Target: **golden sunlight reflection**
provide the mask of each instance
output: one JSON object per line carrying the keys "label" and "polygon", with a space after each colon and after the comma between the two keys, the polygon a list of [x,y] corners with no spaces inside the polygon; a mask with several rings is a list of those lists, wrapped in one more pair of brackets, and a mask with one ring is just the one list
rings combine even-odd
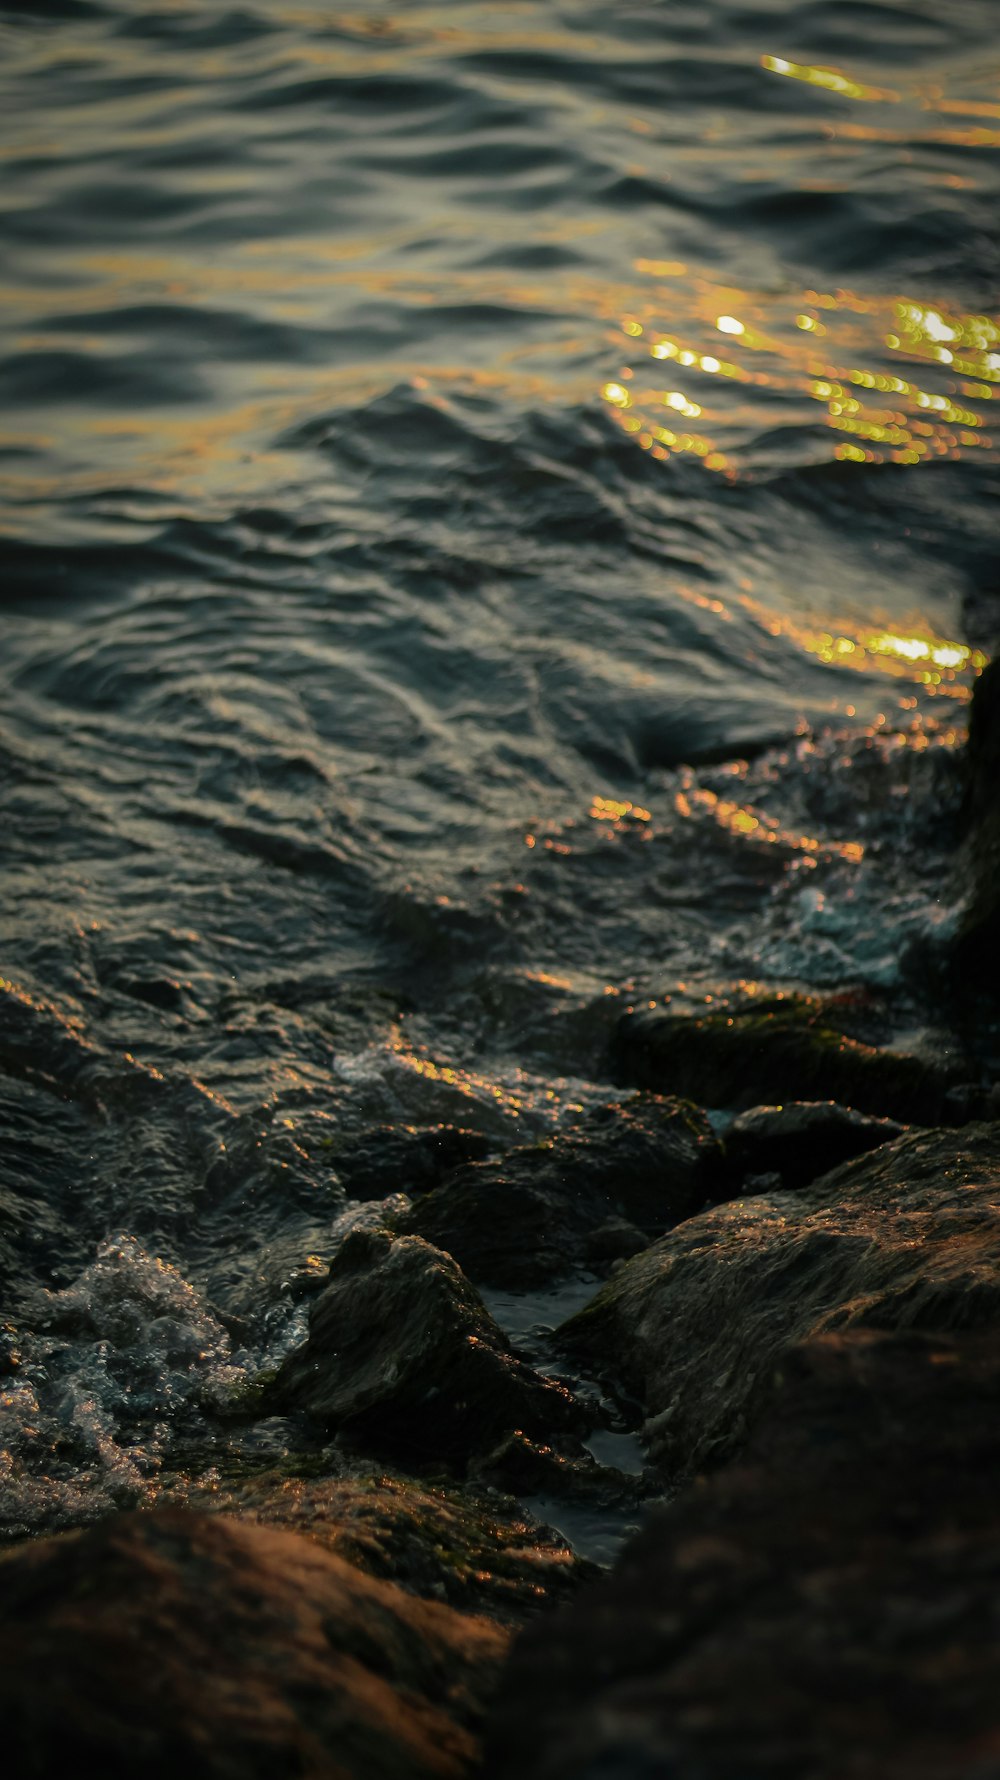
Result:
{"label": "golden sunlight reflection", "polygon": [[[844,288],[783,293],[780,297],[722,287],[673,263],[637,260],[635,272],[651,283],[617,323],[631,350],[626,361],[600,391],[615,423],[655,458],[685,452],[731,477],[767,458],[775,393],[785,398],[785,432],[793,433],[792,462],[816,461],[823,430],[833,434],[831,455],[847,463],[890,462],[907,466],[959,458],[971,452],[997,462],[997,442],[988,422],[1000,379],[1000,318],[900,296],[869,296]],[[655,372],[667,364],[678,386],[664,389]],[[664,424],[663,408],[695,425]]]}
{"label": "golden sunlight reflection", "polygon": [[646,824],[652,820],[650,811],[627,800],[621,801],[595,795],[592,801],[589,814],[592,819],[617,825],[623,824],[626,818],[633,822]]}
{"label": "golden sunlight reflection", "polygon": [[[907,711],[915,705],[906,688],[917,686],[925,697],[943,696],[964,703],[971,697],[970,681],[980,673],[989,659],[982,651],[926,631],[901,631],[845,621],[832,630],[777,611],[764,604],[744,588],[729,595],[729,603],[682,584],[675,589],[683,600],[728,622],[734,617],[733,607],[752,619],[768,636],[784,638],[826,665],[848,668],[853,674],[874,671],[900,684],[899,707]],[[842,706],[849,717],[855,716],[854,705]]]}
{"label": "golden sunlight reflection", "polygon": [[861,842],[827,840],[822,842],[815,836],[788,830],[759,806],[724,797],[698,784],[693,773],[687,768],[682,774],[682,784],[674,799],[676,813],[686,822],[707,818],[735,837],[764,846],[775,846],[787,853],[800,856],[806,867],[822,859],[838,858],[850,863],[860,863],[864,856],[864,848]]}
{"label": "golden sunlight reflection", "polygon": [[436,1061],[421,1047],[414,1050],[400,1035],[391,1044],[399,1064],[428,1083],[436,1084],[443,1092],[471,1100],[491,1100],[512,1117],[517,1117],[524,1111],[524,1097],[506,1084],[495,1081],[474,1071],[455,1067],[445,1061]]}
{"label": "golden sunlight reflection", "polygon": [[760,59],[761,66],[769,72],[821,88],[850,99],[875,102],[897,102],[901,95],[894,89],[873,86],[854,80],[839,69],[793,62],[774,55],[763,55]]}

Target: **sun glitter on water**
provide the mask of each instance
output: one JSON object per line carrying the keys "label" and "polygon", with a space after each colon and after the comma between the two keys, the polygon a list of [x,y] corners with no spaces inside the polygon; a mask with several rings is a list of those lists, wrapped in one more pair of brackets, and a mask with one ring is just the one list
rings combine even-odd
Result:
{"label": "sun glitter on water", "polygon": [[600,393],[613,419],[642,448],[661,460],[675,453],[697,456],[708,469],[733,475],[776,466],[767,457],[773,395],[782,394],[792,428],[791,466],[802,466],[828,453],[822,434],[833,432],[832,456],[844,462],[913,465],[963,457],[972,450],[996,460],[998,448],[989,409],[1000,383],[1000,319],[900,297],[868,297],[842,287],[828,292],[809,289],[777,297],[720,287],[672,262],[638,260],[635,270],[653,286],[620,321],[620,331],[632,350],[617,374],[603,383]]}

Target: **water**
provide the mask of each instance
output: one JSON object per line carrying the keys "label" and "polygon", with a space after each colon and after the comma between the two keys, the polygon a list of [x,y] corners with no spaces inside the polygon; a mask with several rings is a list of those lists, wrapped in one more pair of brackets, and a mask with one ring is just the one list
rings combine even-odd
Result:
{"label": "water", "polygon": [[999,68],[992,0],[726,4],[357,6],[62,3],[0,8],[2,661],[4,1207],[0,1254],[10,1349],[0,1507],[11,1530],[67,1523],[144,1494],[243,1382],[293,1343],[349,1202],[337,1162],[373,1128],[459,1123],[503,1146],[608,1095],[605,1038],[623,1006],[664,992],[701,1001],[739,984],[858,985],[881,997],[887,1036],[940,1020],[918,961],[952,916],[945,874],[976,636],[962,615],[995,581]]}

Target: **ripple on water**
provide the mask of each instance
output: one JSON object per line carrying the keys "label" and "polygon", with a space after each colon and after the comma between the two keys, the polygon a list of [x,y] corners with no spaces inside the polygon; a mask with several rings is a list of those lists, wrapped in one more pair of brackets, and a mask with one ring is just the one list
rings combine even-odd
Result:
{"label": "ripple on water", "polygon": [[[7,252],[0,298],[0,488],[6,955],[0,1001],[4,1292],[18,1325],[2,1400],[1,1504],[11,1530],[68,1524],[154,1492],[185,1444],[208,1466],[227,1408],[302,1326],[303,1306],[351,1218],[349,1152],[386,1126],[424,1145],[448,1125],[479,1155],[542,1134],[608,1095],[608,1035],[623,1005],[664,993],[703,1003],[727,985],[854,986],[882,1009],[887,1035],[938,1019],[932,964],[951,917],[947,876],[961,789],[957,747],[981,653],[963,640],[963,609],[993,585],[1000,325],[994,308],[1000,107],[991,1],[748,9],[734,0],[656,8],[413,6],[397,16],[258,3],[236,10],[61,2],[4,13],[0,127]],[[240,1435],[281,1451],[287,1428]]]}

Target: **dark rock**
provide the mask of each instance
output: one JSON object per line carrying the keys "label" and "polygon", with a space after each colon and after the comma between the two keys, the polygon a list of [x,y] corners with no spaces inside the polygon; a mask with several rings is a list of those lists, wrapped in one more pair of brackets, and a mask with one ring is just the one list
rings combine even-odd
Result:
{"label": "dark rock", "polygon": [[582,1256],[587,1265],[603,1272],[607,1263],[626,1258],[642,1251],[648,1244],[649,1234],[623,1218],[611,1218],[583,1236],[581,1251]]}
{"label": "dark rock", "polygon": [[418,1234],[451,1252],[471,1278],[493,1285],[517,1288],[541,1283],[578,1267],[633,1253],[652,1237],[698,1210],[705,1203],[707,1174],[718,1145],[701,1109],[676,1100],[644,1095],[593,1110],[572,1126],[537,1144],[516,1148],[496,1162],[473,1164],[459,1170],[436,1191],[414,1204],[395,1224],[398,1229]]}
{"label": "dark rock", "polygon": [[778,1175],[774,1185],[796,1190],[855,1156],[863,1154],[902,1134],[903,1127],[892,1120],[872,1118],[835,1102],[792,1102],[778,1106],[759,1106],[738,1116],[724,1135],[722,1177],[735,1185],[749,1177]]}
{"label": "dark rock", "polygon": [[4,1561],[0,1628],[0,1693],[7,1771],[22,1780],[89,1771],[108,1780],[178,1780],[269,1780],[292,1774],[304,1780],[410,1780],[464,1776],[475,1761],[480,1714],[506,1643],[502,1630],[367,1577],[307,1539],[260,1525],[175,1511],[117,1516],[87,1532],[25,1546]]}
{"label": "dark rock", "polygon": [[0,1326],[0,1377],[9,1377],[15,1375],[20,1369],[21,1361],[19,1337],[16,1328],[11,1324],[5,1323]]}
{"label": "dark rock", "polygon": [[[441,1600],[461,1611],[482,1614],[512,1626],[572,1596],[594,1575],[594,1566],[579,1559],[561,1536],[524,1513],[516,1502],[486,1490],[440,1488],[382,1469],[363,1475],[355,1464],[348,1475],[314,1477],[294,1473],[294,1459],[276,1468],[184,1493],[190,1506],[247,1517],[303,1534],[359,1568],[425,1598]],[[496,1482],[486,1467],[479,1474],[490,1485]]]}
{"label": "dark rock", "polygon": [[972,822],[996,811],[1000,783],[1000,657],[987,665],[977,679],[971,704],[967,753],[968,783],[965,812]]}
{"label": "dark rock", "polygon": [[851,1780],[986,1780],[997,1772],[1000,1537],[995,1481],[1000,1463],[1000,1351],[992,1338],[868,1334],[824,1337],[785,1354],[772,1385],[771,1409],[743,1463],[717,1474],[653,1518],[622,1556],[612,1576],[571,1608],[536,1624],[518,1641],[494,1711],[486,1761],[490,1780]]}
{"label": "dark rock", "polygon": [[750,1174],[743,1177],[742,1188],[744,1195],[752,1195],[778,1193],[785,1190],[781,1175],[775,1172],[760,1174]]}
{"label": "dark rock", "polygon": [[395,1191],[418,1195],[433,1190],[447,1174],[464,1163],[485,1159],[493,1146],[491,1139],[481,1132],[445,1124],[426,1127],[377,1126],[333,1147],[331,1158],[340,1179],[351,1197],[362,1200],[380,1199]]}
{"label": "dark rock", "polygon": [[1000,579],[998,579],[996,554],[992,551],[986,559],[972,569],[962,603],[962,616],[963,630],[967,640],[975,649],[990,655],[995,654],[1000,646]]}
{"label": "dark rock", "polygon": [[184,990],[179,982],[165,977],[137,977],[121,979],[116,985],[124,994],[165,1012],[183,1013],[185,1002]]}
{"label": "dark rock", "polygon": [[475,1477],[490,1485],[520,1497],[547,1497],[589,1506],[601,1511],[628,1505],[634,1508],[645,1498],[662,1494],[662,1482],[649,1473],[628,1474],[599,1463],[588,1453],[569,1456],[543,1442],[532,1441],[519,1433],[507,1437],[498,1447],[475,1465]]}
{"label": "dark rock", "polygon": [[459,1461],[495,1443],[506,1432],[515,1428],[551,1435],[585,1425],[584,1415],[566,1389],[544,1378],[515,1357],[505,1337],[452,1257],[416,1237],[393,1238],[385,1231],[361,1231],[349,1237],[332,1262],[325,1290],[313,1306],[307,1342],[284,1362],[270,1394],[272,1409],[300,1408],[328,1426],[346,1429],[381,1450]]}
{"label": "dark rock", "polygon": [[949,1088],[969,1075],[963,1063],[881,1049],[846,1034],[838,1025],[843,1012],[830,1000],[790,995],[734,1003],[730,1008],[701,1015],[674,1013],[661,1007],[636,1009],[621,1017],[612,1045],[613,1062],[623,1080],[656,1090],[686,1095],[706,1106],[748,1108],[763,1102],[834,1099],[863,1112],[907,1122],[936,1123],[947,1117],[946,1096]]}
{"label": "dark rock", "polygon": [[940,1330],[1000,1328],[1000,1127],[979,1125],[960,1132],[915,1131],[845,1165],[798,1193],[736,1200],[693,1219],[620,1268],[586,1308],[562,1326],[558,1336],[572,1353],[586,1357],[645,1403],[650,1450],[673,1470],[684,1472],[726,1456],[742,1444],[769,1391],[775,1356],[788,1342],[851,1326]]}
{"label": "dark rock", "polygon": [[1000,658],[985,667],[974,688],[967,750],[968,788],[964,815],[968,833],[957,864],[958,888],[964,900],[954,951],[954,963],[961,987],[975,994],[985,990],[995,997],[1000,991]]}

